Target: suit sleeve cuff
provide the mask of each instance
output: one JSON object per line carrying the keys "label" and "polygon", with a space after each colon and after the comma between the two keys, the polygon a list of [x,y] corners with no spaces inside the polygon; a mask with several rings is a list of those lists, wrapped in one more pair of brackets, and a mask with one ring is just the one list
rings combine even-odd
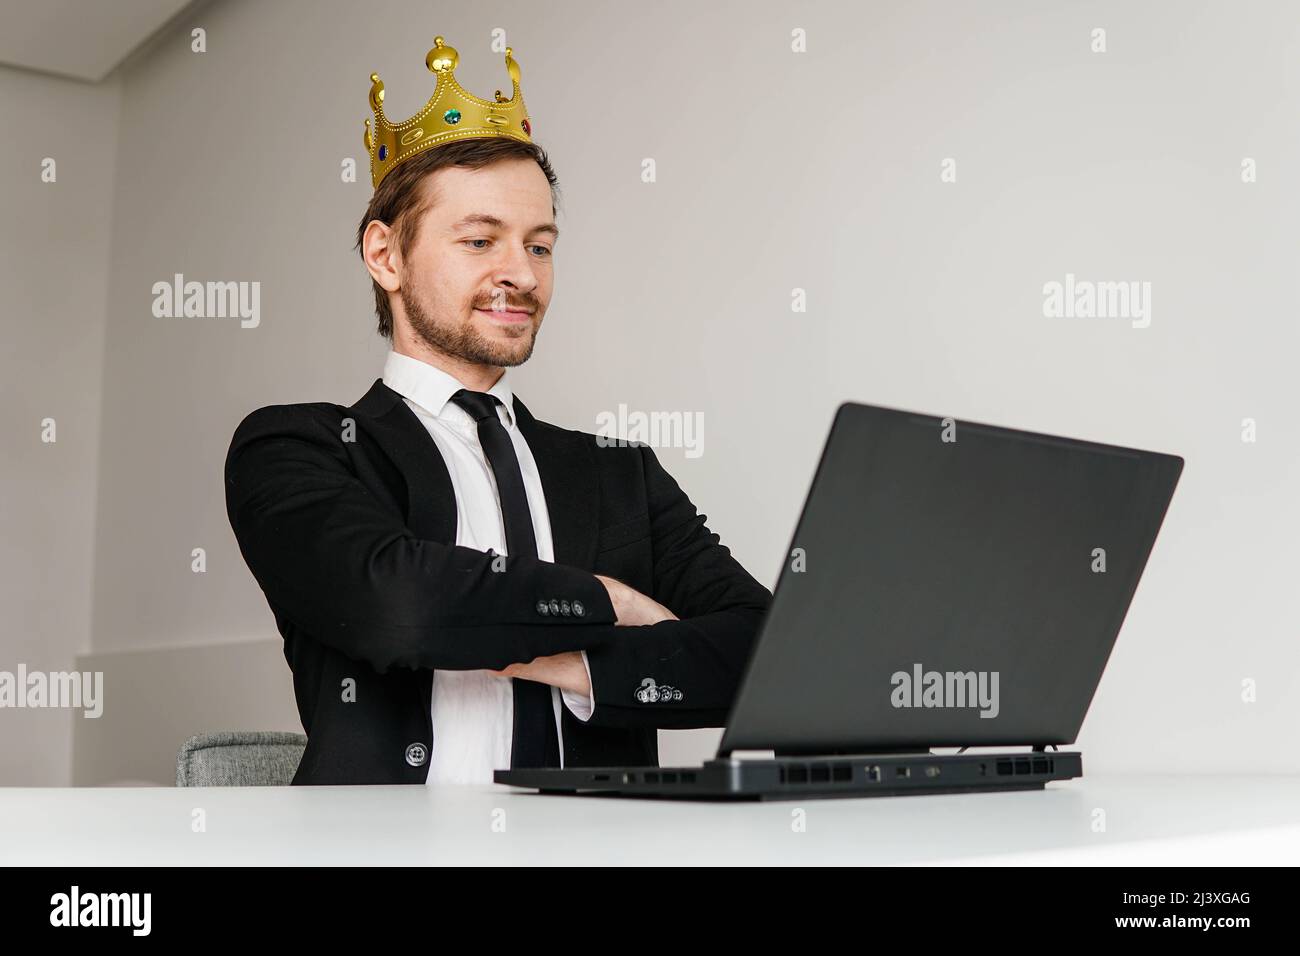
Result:
{"label": "suit sleeve cuff", "polygon": [[[594,688],[585,696],[562,688],[562,697],[570,712],[581,721],[588,721],[594,711]],[[585,650],[580,652],[587,675],[589,688],[592,687],[590,667]]]}

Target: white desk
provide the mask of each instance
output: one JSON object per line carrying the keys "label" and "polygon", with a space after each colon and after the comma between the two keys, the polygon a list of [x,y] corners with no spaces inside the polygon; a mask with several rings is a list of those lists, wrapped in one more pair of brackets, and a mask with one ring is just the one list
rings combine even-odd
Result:
{"label": "white desk", "polygon": [[[260,864],[495,864],[568,863],[621,864],[1060,863],[1233,865],[1300,862],[1300,776],[1101,777],[1050,785],[1045,791],[751,803],[703,803],[541,795],[502,787],[138,788],[0,788],[0,862],[11,864],[89,865]],[[195,807],[206,811],[206,832],[192,832],[190,815]],[[1106,832],[1092,832],[1095,808],[1106,811]],[[795,810],[805,813],[806,831],[794,831]]]}

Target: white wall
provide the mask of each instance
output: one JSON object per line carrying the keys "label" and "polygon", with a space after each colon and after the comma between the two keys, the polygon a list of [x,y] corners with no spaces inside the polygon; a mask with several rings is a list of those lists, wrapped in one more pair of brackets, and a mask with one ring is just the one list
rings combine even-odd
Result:
{"label": "white wall", "polygon": [[[123,74],[102,396],[93,651],[276,640],[272,619],[238,552],[224,515],[220,468],[233,427],[249,409],[275,401],[354,401],[379,374],[385,344],[373,334],[369,282],[349,245],[370,190],[360,138],[370,71],[381,71],[392,116],[413,114],[433,88],[422,59],[436,32],[462,52],[461,82],[484,96],[508,82],[489,30],[508,28],[538,139],[551,153],[563,190],[556,296],[518,391],[541,418],[594,431],[597,413],[619,408],[703,412],[705,455],[663,449],[660,456],[747,568],[773,585],[834,406],[846,398],[1179,453],[1188,459],[1180,489],[1080,740],[1092,772],[1142,767],[1195,771],[1221,767],[1297,770],[1300,758],[1288,744],[1300,710],[1300,665],[1291,595],[1300,465],[1295,421],[1296,253],[1300,14],[1292,4],[820,3],[502,4],[436,7],[410,0],[365,5],[232,0],[199,10],[209,52],[193,54],[182,23]],[[193,279],[262,282],[262,323],[153,318],[151,286],[179,272]],[[1042,286],[1065,277],[1152,282],[1152,324],[1044,318]],[[671,734],[666,759],[704,757],[716,733]],[[102,286],[51,270],[91,304]],[[359,182],[339,182],[344,157],[359,160]],[[807,29],[808,53],[790,53],[790,30]],[[1259,182],[1241,183],[1242,158],[1258,160]],[[1092,28],[1107,29],[1107,53],[1090,52]],[[808,313],[790,312],[793,288],[807,289]],[[1258,419],[1259,441],[1240,441],[1244,417]],[[642,158],[657,160],[658,182],[640,182]],[[194,547],[207,549],[207,573],[190,572]],[[940,163],[956,159],[957,182],[940,182]],[[1258,702],[1241,702],[1245,678],[1258,680]],[[249,701],[227,691],[232,720]]]}
{"label": "white wall", "polygon": [[[10,141],[0,153],[0,432],[0,671],[70,671],[77,655],[90,649],[94,515],[100,443],[100,403],[105,336],[108,251],[119,99],[116,82],[96,86],[0,67],[0,124]],[[64,786],[70,782],[73,715],[65,709],[0,709],[0,785]],[[54,182],[42,182],[43,161],[54,159]],[[53,443],[42,440],[45,419],[54,420]]]}

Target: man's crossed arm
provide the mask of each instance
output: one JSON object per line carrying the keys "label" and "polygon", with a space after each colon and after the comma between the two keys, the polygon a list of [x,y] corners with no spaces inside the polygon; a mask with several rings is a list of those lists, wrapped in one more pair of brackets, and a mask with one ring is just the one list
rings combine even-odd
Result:
{"label": "man's crossed arm", "polygon": [[[558,655],[536,658],[530,662],[513,664],[502,670],[491,672],[500,676],[525,679],[547,684],[584,696],[591,695],[592,689],[587,665],[582,660],[582,652],[564,652]],[[664,606],[621,581],[596,573],[596,578],[605,586],[614,607],[617,626],[647,626],[666,620],[678,620],[677,616]]]}

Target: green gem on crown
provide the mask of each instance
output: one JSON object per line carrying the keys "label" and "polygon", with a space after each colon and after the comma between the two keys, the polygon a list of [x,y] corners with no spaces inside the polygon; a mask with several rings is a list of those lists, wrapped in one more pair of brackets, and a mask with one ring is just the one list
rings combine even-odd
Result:
{"label": "green gem on crown", "polygon": [[457,124],[461,118],[460,110],[454,109],[449,109],[442,115],[445,122],[451,125]]}

